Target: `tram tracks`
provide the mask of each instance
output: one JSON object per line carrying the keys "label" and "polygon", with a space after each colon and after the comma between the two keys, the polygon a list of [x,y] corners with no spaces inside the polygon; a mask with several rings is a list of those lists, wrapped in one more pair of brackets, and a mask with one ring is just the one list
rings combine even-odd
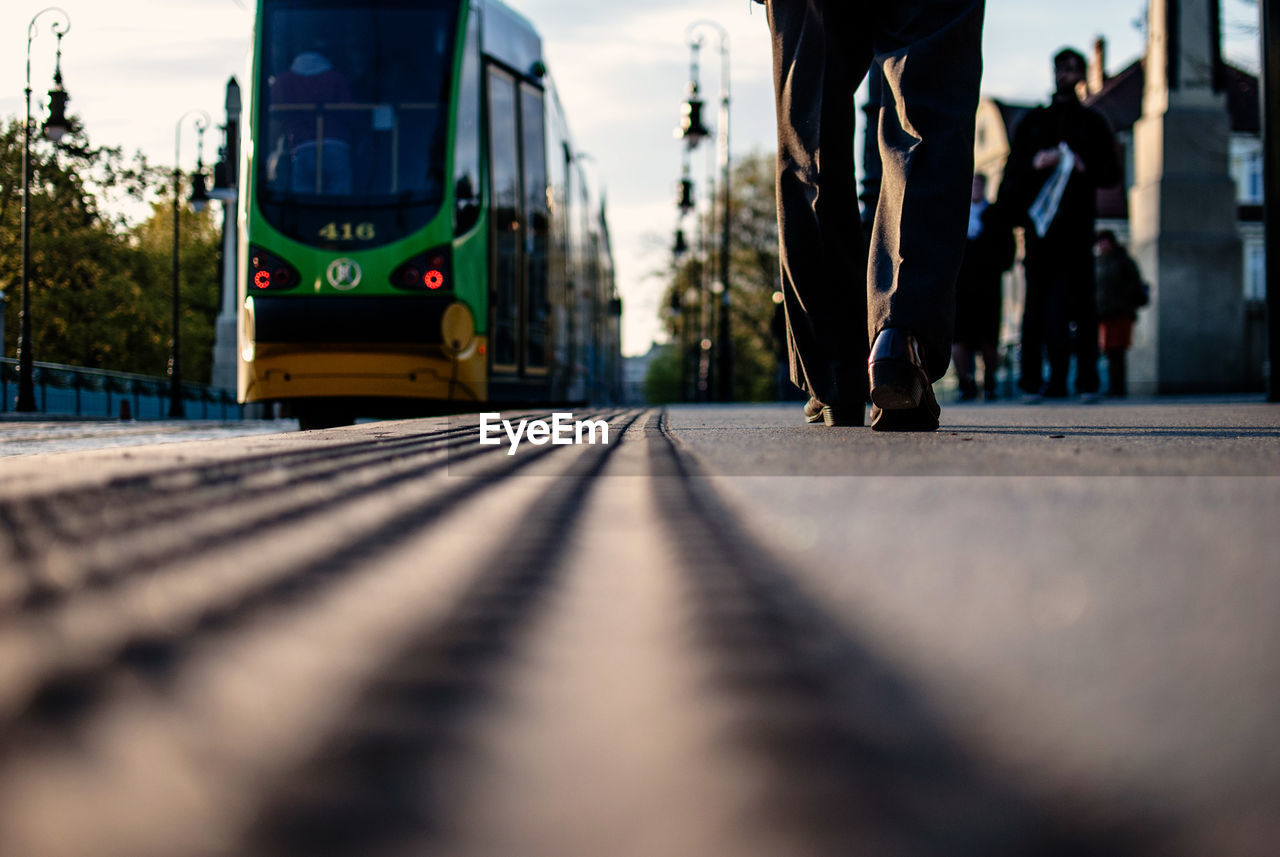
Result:
{"label": "tram tracks", "polygon": [[[61,603],[70,593],[109,586],[121,576],[202,553],[242,534],[257,537],[276,527],[288,526],[332,503],[346,503],[492,452],[476,443],[476,429],[467,425],[402,438],[246,457],[193,467],[179,467],[115,480],[89,489],[68,489],[41,496],[0,501],[0,532],[9,536],[8,556],[0,555],[0,563],[18,572],[0,577],[0,617],[19,609],[40,609]],[[182,526],[169,535],[165,531],[177,523]]]}
{"label": "tram tracks", "polygon": [[441,830],[437,797],[447,789],[436,771],[458,747],[465,714],[490,692],[495,673],[517,649],[566,569],[573,534],[604,469],[638,415],[633,413],[617,421],[614,442],[589,452],[545,488],[504,539],[491,547],[478,566],[481,570],[443,618],[422,631],[370,676],[350,716],[304,768],[292,774],[255,821],[245,846],[247,854],[306,853],[310,854],[395,853],[405,837],[423,838]]}
{"label": "tram tracks", "polygon": [[[29,507],[45,514],[53,537],[44,550],[29,559],[27,574],[57,575],[58,590],[32,586],[23,598],[11,600],[0,614],[0,659],[6,662],[6,680],[0,687],[0,719],[20,713],[37,722],[59,719],[93,701],[107,671],[172,661],[203,630],[229,626],[258,609],[316,586],[403,531],[429,526],[440,514],[497,481],[526,469],[552,448],[544,447],[513,458],[493,456],[491,449],[472,442],[473,429],[447,431],[371,449],[353,444],[335,456],[295,455],[278,464],[286,475],[269,486],[241,488],[243,480],[255,480],[262,458],[201,468],[209,484],[190,483],[184,470],[166,471],[102,488],[93,502],[131,511],[107,523],[59,527],[57,513],[66,514],[62,496],[37,500]],[[452,464],[482,455],[495,464],[474,478],[425,482]],[[308,539],[288,538],[289,527],[309,526],[319,532]],[[388,517],[384,507],[389,494],[404,497],[404,506]],[[154,485],[159,496],[133,506],[127,500]],[[156,505],[168,504],[160,530],[147,513]],[[85,500],[71,513],[84,515]]]}
{"label": "tram tracks", "polygon": [[0,611],[14,603],[29,605],[57,599],[60,587],[91,585],[92,573],[84,580],[59,580],[40,575],[47,566],[59,566],[57,551],[76,553],[81,545],[115,535],[127,537],[142,533],[154,533],[164,525],[192,516],[195,511],[253,502],[265,496],[283,496],[287,503],[290,490],[331,480],[346,473],[376,472],[377,465],[401,462],[407,457],[427,455],[440,449],[459,448],[473,432],[461,427],[385,442],[361,442],[333,447],[252,456],[192,467],[171,467],[157,472],[118,478],[99,486],[63,490],[31,498],[10,499],[0,502],[0,521],[11,543],[7,563],[27,570],[28,592],[0,594]]}
{"label": "tram tracks", "polygon": [[[335,598],[338,591],[373,587],[372,578],[399,575],[398,585],[412,592],[428,585],[407,569],[404,559],[387,561],[386,554],[403,554],[405,540],[443,543],[446,549],[423,558],[422,571],[434,574],[433,561],[449,565],[460,586],[475,565],[458,562],[467,552],[459,539],[449,539],[446,527],[477,503],[483,507],[496,485],[513,486],[523,493],[543,480],[507,480],[552,455],[553,447],[531,448],[512,458],[477,444],[468,449],[494,463],[470,477],[444,482],[438,479],[396,514],[372,517],[362,532],[342,532],[338,550],[324,550],[267,574],[271,556],[250,575],[241,575],[239,589],[226,579],[210,580],[219,563],[187,558],[181,569],[157,568],[147,575],[151,587],[162,570],[172,586],[179,577],[200,581],[201,598],[172,608],[175,614],[157,622],[155,603],[165,604],[165,598],[154,599],[148,614],[133,610],[133,622],[106,622],[113,627],[74,647],[52,645],[48,626],[51,615],[85,599],[84,592],[73,592],[67,605],[41,608],[38,621],[21,615],[33,637],[29,650],[41,641],[48,659],[26,670],[27,684],[7,670],[7,722],[0,729],[5,750],[0,768],[0,842],[6,841],[4,830],[15,824],[30,835],[11,837],[36,849],[27,853],[84,853],[73,844],[61,851],[42,840],[42,824],[60,813],[39,798],[39,790],[28,790],[12,778],[15,771],[31,765],[33,755],[46,757],[40,769],[56,769],[84,755],[65,751],[102,731],[101,723],[130,724],[131,738],[108,740],[104,752],[119,742],[114,751],[131,757],[153,755],[164,741],[153,738],[139,745],[136,730],[149,720],[170,721],[185,689],[216,696],[218,680],[193,680],[192,675],[227,672],[227,657],[211,660],[213,650],[244,648],[246,639],[263,636],[278,638],[291,620],[311,627],[311,634],[341,637],[330,616],[322,622],[314,605]],[[138,829],[120,839],[120,854],[175,854],[173,837]],[[234,718],[213,716],[205,710],[192,720],[213,725],[212,733],[202,737],[215,743],[219,732],[230,740],[247,738],[251,730]],[[108,812],[109,796],[142,787],[136,782],[126,782],[113,789],[99,782],[92,805],[103,811],[96,823],[106,823],[106,816],[131,815],[124,806]],[[66,830],[95,829],[93,821],[82,816],[63,820]],[[240,787],[218,790],[223,799],[243,790],[247,765],[231,775]],[[408,500],[409,488],[427,486],[431,479],[399,479],[399,488]],[[441,468],[439,459],[405,472],[420,477]],[[313,669],[361,674],[350,661]],[[127,777],[128,765],[118,765],[114,771],[98,771],[109,781]],[[359,634],[375,638],[379,632],[367,625],[367,617],[358,617]],[[328,698],[312,711],[341,711],[341,705]],[[394,612],[406,603],[420,603],[410,599],[385,601],[384,609]],[[62,788],[84,787],[93,777],[72,777]],[[520,519],[519,508],[504,504],[502,514]],[[263,658],[264,645],[252,646],[249,660]],[[588,484],[591,472],[569,480],[570,484]],[[305,735],[304,715],[289,725]],[[69,612],[64,618],[62,632],[74,632]],[[236,706],[240,693],[214,707]],[[190,728],[183,728],[187,739],[177,742],[191,748]],[[315,689],[329,682],[313,682],[309,693],[315,703]],[[556,479],[550,492],[562,491],[564,480]],[[299,693],[283,699],[294,703],[309,694]],[[379,506],[388,502],[386,485],[382,487]],[[290,687],[292,676],[279,676],[281,686]],[[116,594],[122,600],[128,595],[118,583]],[[263,755],[272,759],[284,751],[272,750]],[[531,568],[536,556],[518,567]],[[222,824],[209,822],[211,829],[222,829]],[[348,592],[346,611],[354,601]],[[102,604],[97,613],[111,612]],[[401,612],[402,621],[414,616]],[[596,455],[608,455],[606,446]]]}

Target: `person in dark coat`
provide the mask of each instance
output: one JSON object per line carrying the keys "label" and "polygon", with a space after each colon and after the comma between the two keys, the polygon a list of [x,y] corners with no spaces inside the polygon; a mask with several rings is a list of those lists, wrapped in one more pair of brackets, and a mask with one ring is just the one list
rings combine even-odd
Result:
{"label": "person in dark coat", "polygon": [[[830,425],[863,425],[865,398],[872,399],[871,428],[884,431],[936,431],[939,409],[930,386],[950,364],[955,309],[954,286],[964,248],[969,190],[973,169],[974,119],[979,93],[984,0],[896,0],[892,3],[851,3],[846,0],[768,0],[767,15],[772,37],[778,132],[777,192],[781,267],[791,380],[810,395],[805,419]],[[868,255],[862,242],[853,159],[855,114],[854,93],[873,63],[881,73],[877,135],[882,174],[876,201]]]}
{"label": "person in dark coat", "polygon": [[[1022,360],[1019,388],[1031,396],[1066,397],[1071,351],[1076,355],[1076,393],[1094,396],[1098,390],[1097,319],[1092,251],[1097,189],[1114,186],[1120,179],[1115,140],[1106,118],[1081,104],[1076,92],[1085,75],[1084,57],[1074,50],[1064,49],[1054,57],[1056,92],[1050,105],[1034,109],[1016,128],[998,200],[1003,211],[1016,216],[1025,228],[1025,261],[1026,286],[1021,335]],[[1049,380],[1044,384],[1042,367],[1046,351],[1050,368]]]}
{"label": "person in dark coat", "polygon": [[1125,397],[1127,393],[1127,351],[1131,345],[1133,325],[1137,317],[1137,310],[1149,302],[1147,288],[1134,261],[1110,230],[1102,230],[1098,235],[1095,251],[1095,272],[1099,326],[1099,348],[1106,355],[1108,370],[1108,387],[1105,395],[1112,397]]}
{"label": "person in dark coat", "polygon": [[1002,297],[1002,274],[1012,263],[1015,251],[1013,236],[995,207],[986,201],[987,176],[976,173],[972,181],[969,225],[965,251],[956,285],[955,341],[952,356],[959,383],[960,400],[974,400],[978,394],[976,378],[976,355],[982,355],[984,396],[988,401],[995,398]]}

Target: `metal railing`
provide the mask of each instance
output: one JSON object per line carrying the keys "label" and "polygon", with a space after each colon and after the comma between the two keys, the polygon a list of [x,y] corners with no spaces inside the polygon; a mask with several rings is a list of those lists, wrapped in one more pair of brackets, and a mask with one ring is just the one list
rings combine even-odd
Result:
{"label": "metal railing", "polygon": [[[169,380],[163,377],[35,362],[33,375],[38,412],[42,414],[100,418],[169,419]],[[184,382],[181,386],[188,419],[241,420],[244,410],[229,391],[208,385]],[[0,357],[0,413],[12,412],[18,381],[18,360]]]}

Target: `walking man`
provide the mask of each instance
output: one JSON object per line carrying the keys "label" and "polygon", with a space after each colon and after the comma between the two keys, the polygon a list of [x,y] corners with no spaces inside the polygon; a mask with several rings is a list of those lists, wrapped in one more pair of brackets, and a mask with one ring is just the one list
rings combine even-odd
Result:
{"label": "walking man", "polygon": [[[1080,103],[1076,89],[1086,76],[1083,55],[1068,47],[1054,57],[1056,91],[1050,104],[1030,112],[1016,128],[999,196],[1000,208],[1025,226],[1025,259],[1026,289],[1022,325],[1020,390],[1032,397],[1067,397],[1070,354],[1076,352],[1076,393],[1092,397],[1098,393],[1098,327],[1092,254],[1097,189],[1114,186],[1120,177],[1113,134],[1104,116]],[[1043,379],[1043,363],[1046,351],[1050,370],[1047,384]]]}
{"label": "walking man", "polygon": [[[939,408],[930,386],[950,364],[955,306],[954,285],[965,243],[973,162],[974,119],[981,76],[981,36],[985,0],[768,0],[779,140],[777,182],[781,268],[792,381],[810,395],[805,418],[831,425],[863,425],[867,395],[873,402],[871,428],[883,431],[932,431],[938,427]],[[877,133],[882,175],[867,252],[862,240],[853,162],[854,92],[873,63],[881,71],[880,112]]]}

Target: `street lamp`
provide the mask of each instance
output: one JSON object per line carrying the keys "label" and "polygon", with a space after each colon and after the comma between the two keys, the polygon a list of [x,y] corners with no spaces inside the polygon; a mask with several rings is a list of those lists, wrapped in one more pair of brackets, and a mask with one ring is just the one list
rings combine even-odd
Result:
{"label": "street lamp", "polygon": [[673,256],[678,260],[684,256],[689,251],[689,247],[683,228],[677,228],[672,249]]}
{"label": "street lamp", "polygon": [[173,219],[172,278],[172,340],[169,364],[170,390],[169,418],[181,418],[185,416],[181,387],[180,344],[180,255],[179,251],[181,184],[180,158],[181,154],[180,141],[181,128],[185,120],[194,114],[198,143],[197,169],[192,181],[192,192],[189,202],[196,213],[202,211],[209,198],[205,186],[202,158],[203,135],[210,123],[209,115],[201,110],[191,110],[184,114],[175,125],[175,143]]}
{"label": "street lamp", "polygon": [[727,30],[715,21],[702,19],[686,27],[686,36],[695,55],[702,39],[693,37],[698,28],[706,27],[715,30],[719,37],[722,66],[720,75],[721,101],[717,131],[717,143],[722,179],[722,226],[720,260],[720,281],[723,285],[718,329],[718,399],[725,402],[732,398],[732,350],[730,338],[730,306],[729,271],[731,210],[729,140],[730,73],[729,36]]}
{"label": "street lamp", "polygon": [[26,52],[26,67],[24,141],[22,164],[21,255],[21,292],[20,331],[18,348],[19,370],[18,392],[15,409],[21,412],[37,411],[34,393],[34,365],[29,298],[30,278],[30,139],[31,117],[31,45],[38,32],[38,19],[49,11],[62,15],[63,21],[53,23],[49,28],[57,39],[57,49],[53,90],[49,90],[51,115],[42,128],[45,136],[53,142],[58,142],[69,129],[65,114],[65,108],[68,96],[62,82],[60,67],[62,37],[69,32],[71,25],[69,14],[57,7],[49,7],[37,13],[29,22]]}

